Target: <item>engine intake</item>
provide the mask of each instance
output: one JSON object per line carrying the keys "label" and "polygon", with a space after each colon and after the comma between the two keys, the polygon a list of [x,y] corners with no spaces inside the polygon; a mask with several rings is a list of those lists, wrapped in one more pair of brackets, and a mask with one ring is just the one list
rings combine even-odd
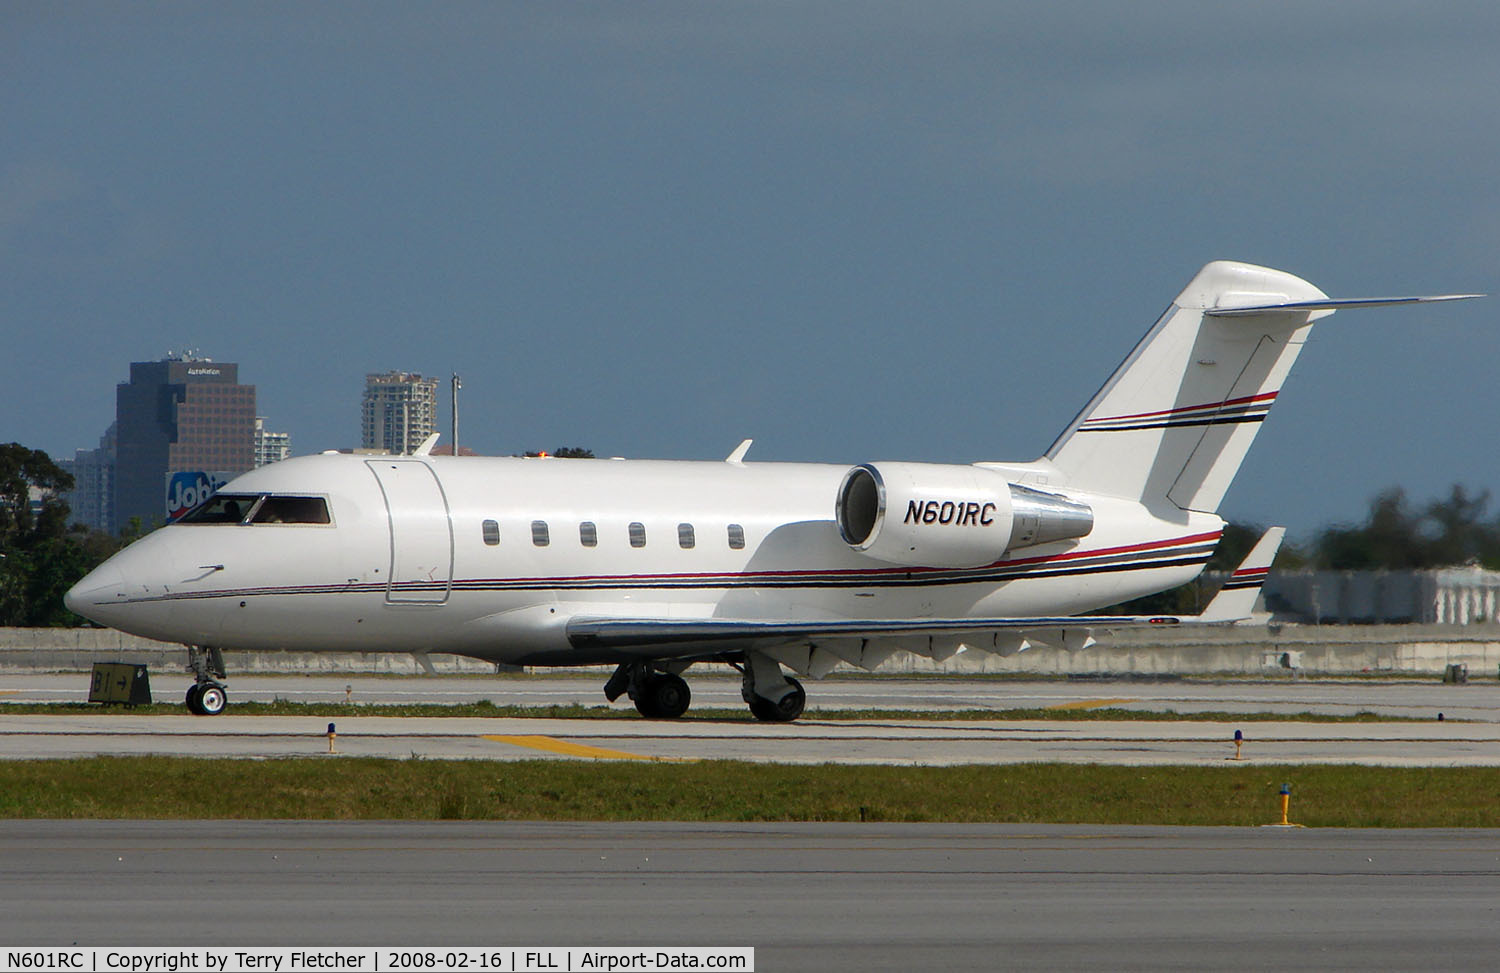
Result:
{"label": "engine intake", "polygon": [[846,473],[837,493],[836,518],[842,538],[855,550],[886,562],[915,566],[977,567],[996,562],[1008,550],[1087,536],[1093,528],[1093,514],[1088,505],[1007,481],[1002,475],[979,467],[912,463],[859,464]]}

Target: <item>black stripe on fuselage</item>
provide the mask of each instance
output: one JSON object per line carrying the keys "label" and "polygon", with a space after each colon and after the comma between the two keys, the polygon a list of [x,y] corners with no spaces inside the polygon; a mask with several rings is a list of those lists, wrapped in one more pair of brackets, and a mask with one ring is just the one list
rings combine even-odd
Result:
{"label": "black stripe on fuselage", "polygon": [[712,575],[636,575],[560,578],[474,579],[451,582],[409,582],[390,586],[378,583],[262,587],[174,593],[131,599],[128,603],[276,596],[393,593],[404,595],[524,591],[655,590],[777,588],[898,588],[1007,583],[1011,581],[1139,571],[1204,564],[1210,559],[1215,541],[1155,551],[1144,559],[1138,552],[1080,558],[1073,562],[1049,561],[1007,568],[999,565],[978,569],[918,569],[871,572],[747,573]]}

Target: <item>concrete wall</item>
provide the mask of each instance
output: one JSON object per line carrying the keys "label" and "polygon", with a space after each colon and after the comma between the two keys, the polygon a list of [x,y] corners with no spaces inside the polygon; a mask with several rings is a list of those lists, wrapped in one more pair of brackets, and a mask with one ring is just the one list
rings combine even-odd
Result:
{"label": "concrete wall", "polygon": [[[1440,675],[1449,664],[1466,664],[1472,676],[1494,676],[1500,669],[1500,625],[1299,626],[1295,625],[1205,627],[1124,631],[1103,639],[1108,644],[1073,653],[1039,647],[1007,658],[967,651],[941,663],[910,653],[899,653],[878,670],[884,673],[1105,674],[1285,674],[1279,662],[1286,653],[1304,674],[1404,673],[1423,676]],[[141,662],[160,672],[185,671],[186,653],[181,645],[155,642],[104,629],[0,629],[0,671],[86,671],[96,660]],[[230,674],[250,672],[334,673],[343,672],[413,674],[422,671],[414,656],[400,653],[225,652]],[[497,672],[494,664],[437,653],[430,657],[435,669],[444,674]]]}
{"label": "concrete wall", "polygon": [[1467,664],[1471,676],[1494,676],[1500,669],[1500,626],[1377,625],[1379,626],[1242,626],[1133,630],[1099,636],[1101,645],[1070,653],[1040,647],[1006,658],[967,651],[942,664],[911,654],[891,659],[881,671],[1072,675],[1084,674],[1181,675],[1235,674],[1246,675],[1285,674],[1283,656],[1305,675],[1348,675],[1374,673],[1400,673],[1425,676],[1442,674],[1449,664]]}
{"label": "concrete wall", "polygon": [[[127,661],[147,664],[155,672],[187,671],[187,652],[183,645],[144,639],[108,629],[0,628],[0,673],[27,671],[88,671],[95,661]],[[415,674],[423,670],[413,655],[405,653],[313,652],[230,652],[225,653],[226,668],[231,674],[249,672],[327,673],[341,672]],[[495,664],[456,656],[435,654],[430,657],[434,669],[444,674],[497,672]]]}

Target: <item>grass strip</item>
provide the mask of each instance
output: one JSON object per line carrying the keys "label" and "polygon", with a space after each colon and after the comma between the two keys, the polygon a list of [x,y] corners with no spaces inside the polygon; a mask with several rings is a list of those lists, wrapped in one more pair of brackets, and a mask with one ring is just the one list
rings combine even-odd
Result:
{"label": "grass strip", "polygon": [[1378,768],[1323,765],[1147,768],[1048,764],[955,767],[797,766],[718,761],[678,764],[538,760],[509,762],[344,758],[255,761],[169,757],[101,757],[67,760],[0,762],[0,818],[444,820],[585,820],[986,822],[1251,826],[1279,822],[1281,785],[1291,783],[1291,821],[1314,827],[1500,827],[1500,768]]}
{"label": "grass strip", "polygon": [[[1142,709],[1037,707],[1005,709],[921,710],[889,708],[807,709],[802,721],[915,720],[935,721],[1024,720],[1075,721],[1311,722],[1324,723],[1427,722],[1421,719],[1364,712],[1354,714],[1196,712],[1153,711]],[[633,707],[577,704],[536,706],[498,705],[486,700],[469,703],[370,704],[276,701],[270,702],[233,702],[225,713],[242,716],[299,716],[328,718],[370,716],[383,717],[643,720]],[[85,703],[0,703],[0,715],[191,716],[182,704],[155,703],[131,708]],[[680,719],[689,722],[754,721],[745,708],[696,708]]]}

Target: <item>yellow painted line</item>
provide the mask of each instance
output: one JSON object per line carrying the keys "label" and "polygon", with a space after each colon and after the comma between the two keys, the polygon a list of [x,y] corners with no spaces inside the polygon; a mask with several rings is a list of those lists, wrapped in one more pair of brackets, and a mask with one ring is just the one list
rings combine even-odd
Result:
{"label": "yellow painted line", "polygon": [[1136,702],[1131,698],[1105,698],[1099,699],[1080,700],[1046,707],[1046,709],[1057,710],[1074,710],[1100,708],[1108,707],[1116,704],[1123,703]]}
{"label": "yellow painted line", "polygon": [[571,742],[541,735],[520,735],[516,736],[496,735],[483,735],[485,739],[517,746],[561,754],[569,756],[602,759],[647,760],[657,760],[666,759]]}

